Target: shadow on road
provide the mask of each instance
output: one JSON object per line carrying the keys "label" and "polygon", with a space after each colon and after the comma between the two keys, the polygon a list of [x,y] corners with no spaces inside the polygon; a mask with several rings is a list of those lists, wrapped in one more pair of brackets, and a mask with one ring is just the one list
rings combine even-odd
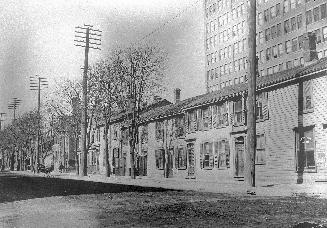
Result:
{"label": "shadow on road", "polygon": [[110,193],[133,192],[158,192],[169,191],[169,189],[150,187],[145,187],[128,185],[107,183],[78,180],[51,178],[19,175],[8,172],[0,172],[0,203],[39,198],[55,196],[65,196],[70,195],[91,194]]}

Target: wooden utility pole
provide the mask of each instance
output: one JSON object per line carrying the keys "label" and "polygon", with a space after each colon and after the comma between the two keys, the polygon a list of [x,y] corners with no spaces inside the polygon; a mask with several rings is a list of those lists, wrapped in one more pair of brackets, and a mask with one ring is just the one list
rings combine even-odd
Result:
{"label": "wooden utility pole", "polygon": [[256,0],[248,0],[248,12],[247,16],[248,28],[248,69],[247,73],[248,85],[247,116],[247,146],[245,154],[245,179],[248,187],[255,187],[255,171],[256,137]]}
{"label": "wooden utility pole", "polygon": [[92,25],[85,25],[85,23],[83,27],[78,26],[74,29],[81,29],[74,32],[76,33],[75,38],[82,38],[82,40],[73,40],[76,42],[75,46],[85,47],[85,53],[83,78],[82,89],[83,90],[82,101],[81,108],[82,106],[81,129],[81,140],[80,144],[81,152],[81,163],[79,166],[79,176],[87,176],[87,149],[88,151],[87,144],[87,84],[88,62],[88,57],[89,49],[96,49],[101,50],[96,46],[100,46],[100,43],[94,42],[90,42],[90,40],[101,41],[101,39],[97,38],[90,37],[90,35],[101,37],[100,30],[94,29]]}
{"label": "wooden utility pole", "polygon": [[34,90],[38,91],[38,104],[37,115],[38,113],[37,119],[38,117],[37,126],[37,137],[36,156],[36,170],[37,174],[39,172],[38,167],[39,163],[40,149],[40,111],[41,93],[41,86],[46,86],[47,88],[48,84],[47,79],[43,77],[39,77],[37,74],[34,78],[34,76],[30,76],[30,90]]}

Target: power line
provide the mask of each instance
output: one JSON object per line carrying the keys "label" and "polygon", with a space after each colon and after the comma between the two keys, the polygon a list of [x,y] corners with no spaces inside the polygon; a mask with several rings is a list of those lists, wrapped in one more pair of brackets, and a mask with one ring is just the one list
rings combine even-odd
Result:
{"label": "power line", "polygon": [[144,36],[136,42],[134,43],[139,43],[150,36],[157,32],[158,32],[164,28],[166,26],[171,23],[176,19],[179,17],[189,9],[193,8],[198,2],[203,1],[201,0],[197,0],[197,1],[192,4],[191,4],[182,10],[180,11],[174,16],[170,19],[165,22],[160,26],[155,29],[151,32]]}

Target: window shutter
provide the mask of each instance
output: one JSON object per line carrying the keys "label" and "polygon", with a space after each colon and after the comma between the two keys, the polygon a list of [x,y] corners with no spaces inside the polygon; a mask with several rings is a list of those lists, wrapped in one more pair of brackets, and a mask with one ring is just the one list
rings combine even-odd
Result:
{"label": "window shutter", "polygon": [[230,115],[229,121],[231,125],[233,124],[234,114],[234,102],[230,101],[232,102],[228,102],[228,109],[229,117]]}
{"label": "window shutter", "polygon": [[229,168],[230,168],[230,147],[229,142],[227,139],[225,142],[225,146],[226,160],[226,167]]}
{"label": "window shutter", "polygon": [[179,148],[177,147],[174,151],[175,165],[176,170],[178,167],[179,169],[178,158]]}
{"label": "window shutter", "polygon": [[213,142],[209,143],[209,168],[213,168],[214,164],[213,148],[213,143],[211,143]]}
{"label": "window shutter", "polygon": [[203,150],[204,144],[200,144],[200,168],[203,169],[203,155],[204,151]]}
{"label": "window shutter", "polygon": [[213,124],[212,118],[213,120],[213,114],[212,116],[213,110],[213,106],[209,106],[209,112],[208,119],[209,117],[208,121],[209,127],[210,130],[213,126],[213,125],[212,122]]}
{"label": "window shutter", "polygon": [[214,166],[215,168],[219,168],[218,155],[219,157],[218,148],[218,142],[216,142],[218,141],[214,142]]}
{"label": "window shutter", "polygon": [[213,109],[212,116],[212,126],[213,128],[217,128],[218,126],[218,120],[217,109],[217,105],[215,105],[211,108]]}
{"label": "window shutter", "polygon": [[188,112],[185,112],[184,121],[184,126],[186,133],[189,133],[190,132],[189,128],[190,130],[189,125],[189,116]]}
{"label": "window shutter", "polygon": [[160,164],[159,163],[159,151],[157,150],[155,150],[155,154],[156,168],[158,169]]}
{"label": "window shutter", "polygon": [[197,112],[198,116],[197,114],[197,130],[201,130],[199,131],[203,130],[203,111],[202,109],[198,109]]}
{"label": "window shutter", "polygon": [[262,97],[262,111],[263,117],[265,120],[269,118],[268,105],[268,92],[263,92]]}

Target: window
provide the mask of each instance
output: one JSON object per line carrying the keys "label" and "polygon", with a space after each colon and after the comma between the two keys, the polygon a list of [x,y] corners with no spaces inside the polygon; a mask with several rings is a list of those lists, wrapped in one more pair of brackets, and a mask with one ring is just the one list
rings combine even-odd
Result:
{"label": "window", "polygon": [[309,81],[305,81],[303,84],[303,110],[309,110],[313,108],[312,97],[312,82],[310,79]]}
{"label": "window", "polygon": [[274,6],[273,5],[270,9],[270,16],[272,19],[276,17],[276,7]]}
{"label": "window", "polygon": [[266,58],[265,55],[264,51],[260,51],[260,59],[261,63],[264,63]]}
{"label": "window", "polygon": [[279,72],[282,71],[283,71],[283,67],[284,65],[285,64],[281,63],[279,65]]}
{"label": "window", "polygon": [[264,165],[266,162],[266,149],[265,151],[266,144],[265,135],[263,134],[261,134],[256,136],[256,151],[255,164],[258,165]]}
{"label": "window", "polygon": [[158,122],[156,122],[155,127],[155,136],[157,140],[161,140],[163,139],[164,131],[164,122],[162,121]]}
{"label": "window", "polygon": [[184,118],[181,116],[177,117],[175,119],[175,131],[176,137],[179,137],[184,136],[185,131],[184,130]]}
{"label": "window", "polygon": [[296,8],[296,0],[290,0],[290,3],[291,7],[289,8],[294,9]]}
{"label": "window", "polygon": [[211,126],[211,109],[208,107],[202,110],[202,117],[203,117],[202,121],[203,125],[203,129],[209,129]]}
{"label": "window", "polygon": [[187,158],[186,149],[184,147],[181,147],[177,148],[175,160],[175,165],[177,169],[186,169],[187,167]]}
{"label": "window", "polygon": [[292,50],[293,52],[297,51],[298,43],[298,42],[297,38],[293,38],[295,39],[292,39]]}
{"label": "window", "polygon": [[164,169],[164,155],[165,151],[162,149],[158,149],[160,150],[155,150],[156,167],[156,168],[161,170]]}
{"label": "window", "polygon": [[296,18],[294,17],[292,17],[291,20],[291,30],[294,31],[296,30],[297,26],[296,22]]}
{"label": "window", "polygon": [[273,67],[269,67],[267,71],[268,75],[274,74],[273,73]]}
{"label": "window", "polygon": [[264,11],[264,21],[267,22],[269,21],[269,10],[268,9]]}
{"label": "window", "polygon": [[275,65],[273,68],[273,73],[275,73],[279,72],[279,68],[278,65]]}
{"label": "window", "polygon": [[129,132],[128,128],[123,128],[121,132],[122,136],[121,135],[123,145],[128,145]]}
{"label": "window", "polygon": [[264,120],[268,119],[268,93],[266,92],[261,92],[263,93],[259,93],[256,97],[256,119],[259,120]]}
{"label": "window", "polygon": [[300,146],[301,143],[302,145],[303,152],[304,156],[303,155],[304,162],[303,160],[304,166],[304,170],[307,171],[315,171],[316,167],[315,156],[315,143],[313,131],[313,128],[309,129],[305,129],[303,133],[303,135],[299,140],[299,132],[296,132],[296,150],[297,156],[299,156]]}
{"label": "window", "polygon": [[272,50],[273,54],[273,57],[276,58],[278,57],[278,47],[277,46],[273,46]]}
{"label": "window", "polygon": [[320,10],[319,5],[317,8],[316,6],[313,10],[313,18],[314,22],[321,20],[320,19],[320,14],[319,16]]}
{"label": "window", "polygon": [[228,103],[226,102],[223,103],[215,106],[213,106],[213,117],[212,115],[213,126],[216,128],[225,127],[223,126],[228,126]]}
{"label": "window", "polygon": [[300,49],[302,49],[303,48],[304,36],[302,35],[298,37],[299,50]]}
{"label": "window", "polygon": [[299,59],[295,59],[294,62],[294,67],[296,67],[300,65],[300,63]]}
{"label": "window", "polygon": [[200,167],[203,169],[212,169],[214,165],[213,148],[213,143],[211,142],[206,142],[202,144],[201,143],[200,154]]}
{"label": "window", "polygon": [[271,39],[277,38],[276,37],[277,35],[276,26],[272,26],[271,29]]}
{"label": "window", "polygon": [[264,23],[263,18],[263,14],[262,13],[258,13],[258,24],[259,26],[263,25],[263,21]]}
{"label": "window", "polygon": [[299,30],[301,28],[303,23],[302,22],[302,14],[298,14],[300,15],[297,15],[297,24]]}
{"label": "window", "polygon": [[306,11],[306,23],[307,25],[312,23],[312,11],[310,10],[308,11]]}
{"label": "window", "polygon": [[320,4],[320,9],[321,19],[327,18],[327,4],[326,3],[321,5]]}
{"label": "window", "polygon": [[292,69],[293,67],[293,61],[287,61],[286,64],[286,69]]}
{"label": "window", "polygon": [[276,17],[277,17],[281,15],[281,5],[279,2],[276,6]]}
{"label": "window", "polygon": [[318,44],[322,42],[322,38],[321,29],[316,29],[318,30],[315,30],[316,39],[316,43]]}
{"label": "window", "polygon": [[284,13],[285,13],[289,12],[290,8],[290,1],[288,0],[284,0]]}
{"label": "window", "polygon": [[266,59],[268,62],[271,58],[271,48],[267,48],[266,51]]}
{"label": "window", "polygon": [[230,166],[230,151],[229,142],[225,139],[217,141],[213,144],[215,145],[214,147],[215,151],[214,156],[215,161],[214,161],[216,169],[217,168],[229,168]]}
{"label": "window", "polygon": [[276,34],[277,32],[277,37],[281,36],[282,32],[281,23],[279,23],[278,25],[277,23],[276,31],[277,29]]}
{"label": "window", "polygon": [[292,49],[292,46],[291,41],[286,41],[285,44],[285,51],[286,53],[290,53]]}
{"label": "window", "polygon": [[144,125],[141,130],[141,141],[142,145],[143,143],[147,143],[148,141],[148,125]]}
{"label": "window", "polygon": [[188,113],[188,128],[189,132],[193,132],[197,130],[197,112],[198,111],[194,110]]}
{"label": "window", "polygon": [[269,28],[265,30],[265,40],[268,41],[270,40],[271,36],[271,32],[270,28]]}
{"label": "window", "polygon": [[243,98],[239,98],[239,100],[235,101],[234,104],[234,124],[236,124],[236,125],[244,123],[243,116],[244,118],[243,111]]}
{"label": "window", "polygon": [[322,29],[322,38],[324,42],[327,41],[327,26],[323,28]]}
{"label": "window", "polygon": [[282,56],[284,52],[284,48],[282,43],[278,44],[278,55],[281,56]]}
{"label": "window", "polygon": [[290,21],[289,20],[285,20],[284,23],[284,33],[289,33],[290,31]]}

